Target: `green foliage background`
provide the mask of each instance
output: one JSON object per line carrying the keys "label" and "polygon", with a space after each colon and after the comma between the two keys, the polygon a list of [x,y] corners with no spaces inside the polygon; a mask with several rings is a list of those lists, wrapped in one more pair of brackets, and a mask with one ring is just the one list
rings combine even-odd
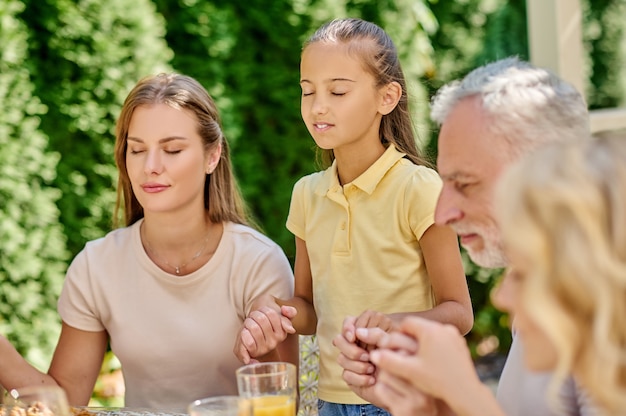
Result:
{"label": "green foliage background", "polygon": [[[0,5],[0,255],[0,329],[30,361],[45,370],[60,327],[55,307],[66,266],[87,240],[98,238],[110,230],[117,174],[113,163],[114,123],[126,94],[139,78],[156,72],[172,70],[194,76],[208,89],[218,104],[227,137],[233,147],[233,163],[246,198],[262,228],[293,258],[293,238],[284,228],[293,182],[316,169],[314,144],[300,119],[299,58],[302,41],[322,23],[334,17],[353,16],[376,22],[386,29],[397,44],[407,77],[420,144],[434,161],[437,131],[428,122],[428,100],[441,85],[466,73],[477,65],[514,54],[528,59],[525,2],[521,0],[250,0],[243,2],[185,0],[1,0]],[[624,80],[622,48],[626,0],[582,0],[584,15],[584,42],[587,54],[588,100],[593,109],[623,104]],[[477,321],[467,340],[474,351],[486,337],[496,337],[499,351],[506,351],[510,342],[506,319],[489,303],[489,293],[501,271],[479,269],[465,256],[466,268]]]}
{"label": "green foliage background", "polygon": [[52,184],[63,193],[58,203],[70,253],[74,255],[81,249],[86,241],[100,237],[110,228],[115,186],[117,175],[113,160],[114,124],[127,93],[139,78],[156,71],[170,69],[169,62],[173,54],[164,40],[165,23],[150,0],[79,0],[57,0],[53,1],[23,0],[25,8],[19,17],[28,28],[28,58],[26,62],[35,88],[35,93],[48,108],[39,128],[49,136],[49,149],[61,155],[57,168],[57,177]]}
{"label": "green foliage background", "polygon": [[8,337],[30,362],[43,369],[49,360],[49,345],[58,335],[57,315],[55,311],[56,298],[61,286],[66,262],[69,258],[65,245],[66,241],[56,204],[62,193],[52,185],[56,175],[55,168],[59,159],[59,153],[45,150],[49,139],[40,128],[40,116],[46,112],[46,108],[35,94],[28,72],[25,67],[28,57],[26,53],[27,37],[24,25],[16,16],[24,7],[20,2],[11,0],[0,3],[0,144],[0,269],[0,333]]}

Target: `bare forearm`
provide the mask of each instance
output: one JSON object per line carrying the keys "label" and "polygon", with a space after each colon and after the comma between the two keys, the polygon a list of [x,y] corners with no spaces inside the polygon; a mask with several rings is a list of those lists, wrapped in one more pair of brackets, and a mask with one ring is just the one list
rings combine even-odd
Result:
{"label": "bare forearm", "polygon": [[406,313],[397,313],[390,315],[396,325],[398,325],[406,316],[417,316],[434,321],[455,326],[459,331],[463,335],[467,334],[471,329],[473,325],[473,313],[471,308],[455,301],[445,301],[428,310],[418,312]]}
{"label": "bare forearm", "polygon": [[315,310],[312,303],[300,297],[296,296],[288,300],[276,300],[281,305],[286,305],[295,307],[297,311],[297,315],[292,319],[292,323],[298,334],[303,335],[311,335],[315,334],[317,325],[317,318]]}
{"label": "bare forearm", "polygon": [[56,381],[49,375],[41,372],[31,365],[23,358],[6,338],[0,336],[0,383],[5,389],[9,390],[28,385],[57,385]]}
{"label": "bare forearm", "polygon": [[479,381],[470,386],[465,386],[466,388],[454,395],[450,395],[446,400],[447,404],[456,415],[461,416],[506,416],[488,387]]}

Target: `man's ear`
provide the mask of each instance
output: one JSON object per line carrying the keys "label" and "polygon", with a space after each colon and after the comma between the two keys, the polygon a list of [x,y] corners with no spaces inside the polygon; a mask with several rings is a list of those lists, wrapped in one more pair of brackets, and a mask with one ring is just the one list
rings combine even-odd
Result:
{"label": "man's ear", "polygon": [[402,87],[398,82],[394,81],[387,84],[380,89],[380,93],[382,99],[379,106],[379,112],[384,115],[391,113],[396,107],[402,95]]}

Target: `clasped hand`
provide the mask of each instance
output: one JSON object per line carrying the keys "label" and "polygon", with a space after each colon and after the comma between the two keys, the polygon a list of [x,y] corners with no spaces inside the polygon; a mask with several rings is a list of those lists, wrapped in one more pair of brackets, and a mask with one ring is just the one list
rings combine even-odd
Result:
{"label": "clasped hand", "polygon": [[236,340],[234,348],[234,352],[238,359],[245,364],[256,362],[258,358],[263,356],[274,350],[278,345],[286,339],[289,334],[294,334],[296,331],[291,321],[298,312],[294,307],[284,305],[280,307],[275,297],[268,295],[262,295],[254,301],[251,311],[244,321],[240,333]]}
{"label": "clasped hand", "polygon": [[377,406],[385,408],[395,415],[437,415],[452,414],[451,410],[444,402],[448,393],[452,393],[459,382],[454,378],[470,373],[474,370],[468,356],[465,341],[456,328],[417,317],[409,317],[404,319],[397,328],[359,327],[357,318],[349,317],[344,320],[342,333],[336,336],[332,343],[340,350],[338,361],[344,370],[343,379],[356,394]]}

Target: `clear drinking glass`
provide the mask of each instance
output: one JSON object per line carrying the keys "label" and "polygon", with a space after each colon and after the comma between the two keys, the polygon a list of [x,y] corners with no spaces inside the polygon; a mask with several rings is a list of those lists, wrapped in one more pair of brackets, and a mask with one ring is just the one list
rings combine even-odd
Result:
{"label": "clear drinking glass", "polygon": [[22,388],[11,390],[5,398],[5,410],[9,410],[11,415],[20,416],[71,416],[70,409],[66,395],[63,389],[57,386],[29,386]]}
{"label": "clear drinking glass", "polygon": [[251,401],[245,398],[237,396],[217,396],[196,400],[188,405],[188,412],[190,416],[253,416]]}
{"label": "clear drinking glass", "polygon": [[295,416],[298,384],[296,366],[290,363],[282,362],[269,362],[265,363],[257,363],[244,366],[236,370],[236,374],[239,396],[252,399],[252,404],[254,416]]}

